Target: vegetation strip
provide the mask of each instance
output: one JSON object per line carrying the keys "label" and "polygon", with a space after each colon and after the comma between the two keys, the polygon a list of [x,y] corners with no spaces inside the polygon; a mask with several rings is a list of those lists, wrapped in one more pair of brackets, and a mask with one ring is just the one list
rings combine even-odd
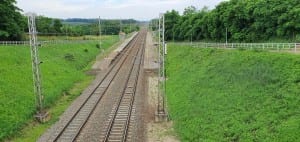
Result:
{"label": "vegetation strip", "polygon": [[167,85],[167,89],[168,103],[171,119],[174,120],[175,129],[182,141],[288,141],[299,141],[300,121],[300,100],[299,96],[300,90],[300,60],[298,55],[286,53],[277,53],[254,50],[236,50],[193,48],[171,44],[170,43],[168,53],[167,74],[168,78]]}
{"label": "vegetation strip", "polygon": [[[0,83],[0,92],[1,96],[0,103],[0,141],[18,131],[30,120],[35,112],[35,97],[33,94],[30,55],[30,49],[17,46],[0,47],[0,72],[1,76]],[[91,43],[76,44],[47,45],[40,48],[40,57],[42,62],[41,67],[44,89],[43,88],[45,99],[46,107],[49,108],[59,99],[64,95],[70,95],[69,90],[74,84],[74,83],[83,81],[87,76],[85,73],[87,66],[91,66],[89,63],[94,60],[101,50],[95,45],[99,42],[89,42]],[[112,37],[106,37],[106,39],[102,41],[103,46],[105,49],[109,47],[118,40],[116,35]]]}

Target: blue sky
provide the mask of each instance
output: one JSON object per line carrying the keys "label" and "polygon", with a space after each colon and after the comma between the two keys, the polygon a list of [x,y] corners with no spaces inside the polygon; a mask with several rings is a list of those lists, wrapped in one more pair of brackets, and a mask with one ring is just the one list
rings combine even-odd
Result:
{"label": "blue sky", "polygon": [[17,6],[25,12],[34,12],[38,14],[50,17],[61,18],[95,18],[100,16],[107,19],[132,18],[139,20],[148,20],[157,17],[161,13],[174,9],[182,13],[185,7],[192,5],[196,6],[198,8],[202,8],[203,6],[207,6],[213,8],[219,3],[225,0],[17,0]]}

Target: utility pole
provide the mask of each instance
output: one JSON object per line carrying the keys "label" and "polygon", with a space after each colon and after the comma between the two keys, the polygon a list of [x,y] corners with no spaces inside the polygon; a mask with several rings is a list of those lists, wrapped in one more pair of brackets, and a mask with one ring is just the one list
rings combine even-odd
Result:
{"label": "utility pole", "polygon": [[37,34],[35,20],[36,14],[32,13],[29,13],[27,14],[28,18],[28,25],[30,40],[31,51],[32,67],[33,75],[34,91],[36,95],[36,104],[37,114],[34,116],[41,122],[45,122],[45,120],[48,115],[48,113],[44,111],[43,102],[42,88],[41,81],[42,83],[41,79],[40,64],[38,51]]}
{"label": "utility pole", "polygon": [[193,30],[191,33],[191,46],[193,42],[193,37],[192,39],[193,35]]}
{"label": "utility pole", "polygon": [[120,17],[120,34],[122,31],[122,21]]}
{"label": "utility pole", "polygon": [[175,42],[175,36],[174,27],[172,28],[173,38],[173,42]]}
{"label": "utility pole", "polygon": [[191,32],[190,43],[192,46],[192,39],[193,33],[193,29],[192,25],[188,26],[191,28]]}
{"label": "utility pole", "polygon": [[66,37],[68,41],[69,39],[69,25],[66,25]]}
{"label": "utility pole", "polygon": [[158,104],[157,109],[156,116],[159,116],[159,114],[162,110],[163,111],[161,107],[163,99],[161,92],[161,14],[159,15],[158,32],[159,32],[158,37],[158,63],[159,63],[158,70],[158,98],[157,96],[158,100]]}
{"label": "utility pole", "polygon": [[228,43],[228,30],[226,26],[226,47]]}
{"label": "utility pole", "polygon": [[101,17],[99,15],[99,43],[100,49],[102,49],[101,36],[102,38],[101,27]]}
{"label": "utility pole", "polygon": [[129,21],[130,27],[130,32],[131,34],[132,30],[131,20]]}
{"label": "utility pole", "polygon": [[162,33],[162,43],[163,49],[162,54],[163,58],[162,56],[163,60],[162,62],[163,64],[162,66],[163,70],[162,74],[163,84],[163,107],[165,115],[166,113],[166,98],[165,100],[166,94],[166,77],[165,62],[166,49],[165,36],[165,16],[163,13],[162,20],[162,24],[163,28]]}
{"label": "utility pole", "polygon": [[165,66],[165,55],[166,51],[165,46],[165,19],[164,14],[160,14],[159,17],[159,28],[158,26],[159,31],[158,56],[159,63],[158,83],[158,103],[156,115],[156,121],[167,121],[168,118],[166,108],[166,85]]}

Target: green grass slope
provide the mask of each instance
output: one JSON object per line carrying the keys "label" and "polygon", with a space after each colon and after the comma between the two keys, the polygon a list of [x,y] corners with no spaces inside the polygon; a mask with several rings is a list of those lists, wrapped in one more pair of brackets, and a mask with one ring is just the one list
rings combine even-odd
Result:
{"label": "green grass slope", "polygon": [[271,142],[278,141],[300,141],[300,56],[286,53],[277,53],[253,51],[247,51],[224,49],[205,49],[179,46],[175,44],[171,44],[168,50],[167,77],[168,75],[167,88],[168,105],[171,118],[174,122],[175,129],[181,141],[185,142],[214,141],[242,141],[240,142],[265,141]]}
{"label": "green grass slope", "polygon": [[[27,121],[31,120],[35,112],[35,96],[33,92],[33,84],[31,64],[30,49],[29,47],[15,46],[1,46],[0,49],[0,141],[21,129]],[[48,45],[43,45],[40,49],[40,58],[43,63],[41,64],[43,91],[45,99],[46,107],[50,107],[54,102],[60,98],[63,93],[68,91],[75,83],[83,80],[86,76],[85,72],[86,68],[95,58],[100,52],[100,49],[96,48],[96,42],[88,42],[90,43],[72,44]],[[103,40],[103,47],[107,48],[118,41],[117,36],[109,37]]]}

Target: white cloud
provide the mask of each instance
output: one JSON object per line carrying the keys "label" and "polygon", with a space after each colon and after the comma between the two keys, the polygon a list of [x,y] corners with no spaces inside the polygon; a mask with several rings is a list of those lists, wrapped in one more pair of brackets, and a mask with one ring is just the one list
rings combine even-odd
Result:
{"label": "white cloud", "polygon": [[17,6],[22,9],[26,12],[34,12],[41,15],[58,18],[72,18],[76,17],[83,18],[94,18],[100,16],[104,18],[132,18],[140,20],[148,20],[157,17],[159,13],[174,9],[181,12],[188,6],[193,5],[198,8],[202,8],[204,6],[208,6],[212,8],[219,3],[224,0],[165,0],[17,0]]}

